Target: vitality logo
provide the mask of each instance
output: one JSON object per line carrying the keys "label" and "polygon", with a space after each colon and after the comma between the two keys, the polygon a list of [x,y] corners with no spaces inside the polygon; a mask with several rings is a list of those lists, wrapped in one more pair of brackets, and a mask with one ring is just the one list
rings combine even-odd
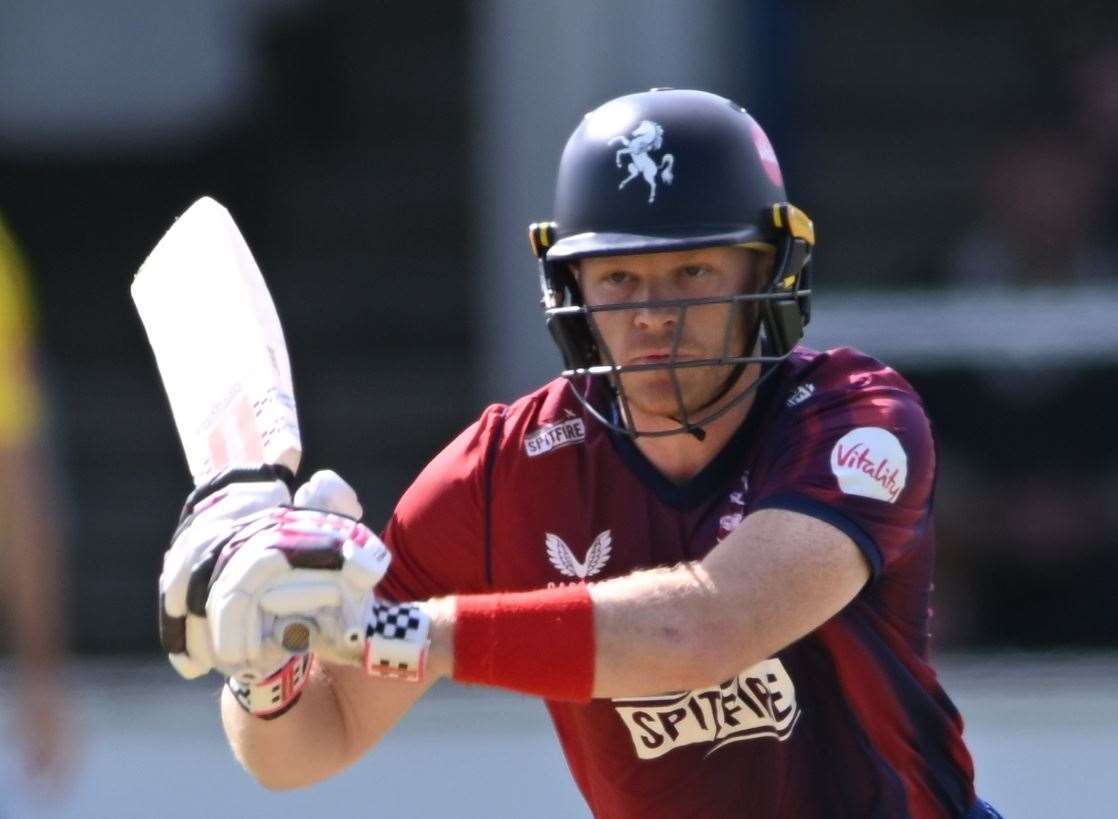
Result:
{"label": "vitality logo", "polygon": [[843,493],[895,503],[907,480],[907,454],[898,438],[890,431],[877,427],[859,427],[843,435],[834,446],[831,455],[831,468]]}

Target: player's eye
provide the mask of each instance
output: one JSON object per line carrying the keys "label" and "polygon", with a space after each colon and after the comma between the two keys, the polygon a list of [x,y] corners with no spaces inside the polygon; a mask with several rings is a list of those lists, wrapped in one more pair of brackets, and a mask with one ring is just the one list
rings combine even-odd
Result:
{"label": "player's eye", "polygon": [[710,274],[711,272],[710,268],[700,265],[689,265],[682,268],[681,271],[683,278],[688,279],[694,279],[701,278]]}
{"label": "player's eye", "polygon": [[621,270],[614,270],[605,275],[604,280],[611,285],[620,285],[630,281],[630,275],[628,272]]}

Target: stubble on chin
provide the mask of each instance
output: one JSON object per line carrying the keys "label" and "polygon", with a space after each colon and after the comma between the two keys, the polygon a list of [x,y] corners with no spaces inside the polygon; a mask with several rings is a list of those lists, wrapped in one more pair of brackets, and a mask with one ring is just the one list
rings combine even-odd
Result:
{"label": "stubble on chin", "polygon": [[[667,371],[659,372],[651,372],[622,376],[622,384],[625,390],[625,398],[632,410],[641,414],[678,421],[681,416],[679,398],[672,384],[672,375]],[[677,371],[679,386],[688,415],[693,415],[710,409],[707,405],[716,395],[732,371],[732,367],[724,366],[716,368],[696,368],[690,371]]]}

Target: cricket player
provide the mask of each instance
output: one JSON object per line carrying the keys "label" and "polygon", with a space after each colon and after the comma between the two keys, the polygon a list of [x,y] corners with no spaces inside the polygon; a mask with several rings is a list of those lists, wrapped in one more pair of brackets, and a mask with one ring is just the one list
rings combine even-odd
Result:
{"label": "cricket player", "polygon": [[897,371],[851,348],[818,352],[799,345],[809,314],[813,223],[787,200],[776,155],[760,126],[735,102],[701,91],[660,89],[614,99],[588,114],[570,137],[559,164],[554,221],[532,225],[546,321],[565,361],[562,377],[508,405],[494,405],[432,460],[403,496],[379,540],[362,524],[356,495],[333,473],[318,473],[291,497],[283,469],[246,470],[224,476],[190,497],[161,578],[164,643],[176,668],[189,677],[215,669],[229,678],[221,713],[237,759],[268,788],[295,788],[327,777],[359,759],[440,678],[525,692],[545,699],[572,773],[594,815],[601,817],[997,817],[976,795],[960,715],[939,685],[928,658],[936,448],[921,400]]}

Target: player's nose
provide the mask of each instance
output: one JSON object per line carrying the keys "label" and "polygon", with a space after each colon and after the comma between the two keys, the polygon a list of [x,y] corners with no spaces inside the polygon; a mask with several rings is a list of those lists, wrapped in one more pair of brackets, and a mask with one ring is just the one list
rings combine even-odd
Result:
{"label": "player's nose", "polygon": [[678,320],[678,308],[661,306],[638,307],[634,312],[634,323],[637,328],[643,331],[650,332],[669,330],[674,330]]}
{"label": "player's nose", "polygon": [[680,320],[681,308],[677,306],[664,303],[671,299],[672,293],[665,292],[665,288],[658,287],[653,284],[647,284],[633,301],[643,304],[633,310],[633,323],[642,330],[673,329]]}

